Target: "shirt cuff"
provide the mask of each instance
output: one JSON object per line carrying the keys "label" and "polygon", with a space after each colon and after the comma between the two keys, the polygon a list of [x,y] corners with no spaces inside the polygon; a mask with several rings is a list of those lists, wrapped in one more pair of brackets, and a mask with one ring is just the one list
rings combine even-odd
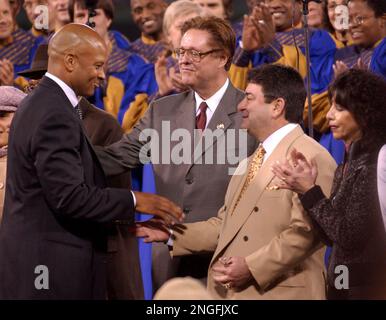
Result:
{"label": "shirt cuff", "polygon": [[325,196],[320,186],[316,185],[310,189],[305,193],[303,195],[299,195],[299,198],[305,210],[310,210],[316,203],[325,198]]}
{"label": "shirt cuff", "polygon": [[136,202],[137,204],[136,199],[134,192],[132,191],[131,191],[133,199],[134,208],[136,208]]}
{"label": "shirt cuff", "polygon": [[173,234],[173,230],[169,228],[169,230],[168,228],[170,236],[166,244],[171,247],[172,247],[174,242],[172,238]]}

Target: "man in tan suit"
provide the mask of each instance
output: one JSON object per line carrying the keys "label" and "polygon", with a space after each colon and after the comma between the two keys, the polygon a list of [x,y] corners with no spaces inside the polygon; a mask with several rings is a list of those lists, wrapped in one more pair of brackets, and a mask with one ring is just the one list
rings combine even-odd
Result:
{"label": "man in tan suit", "polygon": [[335,162],[325,149],[312,139],[305,135],[300,126],[306,94],[301,76],[293,69],[278,65],[266,65],[251,72],[245,98],[237,108],[243,114],[242,127],[247,129],[257,140],[262,142],[255,153],[241,163],[231,180],[226,193],[224,205],[218,212],[218,216],[202,222],[190,223],[174,227],[172,241],[164,230],[146,223],[138,227],[136,235],[146,237],[145,241],[166,241],[173,245],[172,256],[214,252],[208,271],[208,289],[215,298],[238,299],[325,299],[325,289],[323,257],[324,253],[317,231],[303,209],[296,193],[278,188],[279,182],[272,172],[271,167],[275,162],[289,157],[294,148],[303,152],[308,159],[315,159],[321,169],[317,184],[322,186],[324,193],[329,194],[335,169]]}

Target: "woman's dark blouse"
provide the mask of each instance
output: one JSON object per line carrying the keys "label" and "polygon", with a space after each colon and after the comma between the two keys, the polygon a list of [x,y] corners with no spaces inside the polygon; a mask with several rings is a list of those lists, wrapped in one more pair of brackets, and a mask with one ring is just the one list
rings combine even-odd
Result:
{"label": "woman's dark blouse", "polygon": [[[347,162],[336,169],[330,199],[326,198],[319,186],[313,188],[300,197],[302,204],[309,214],[320,231],[325,243],[332,246],[332,251],[328,268],[328,284],[333,287],[336,275],[334,271],[337,265],[347,265],[349,272],[350,285],[359,286],[366,284],[368,279],[376,275],[373,273],[385,267],[385,259],[386,249],[385,234],[377,193],[377,152],[368,152],[356,142],[350,149]],[[386,269],[382,269],[384,274]]]}

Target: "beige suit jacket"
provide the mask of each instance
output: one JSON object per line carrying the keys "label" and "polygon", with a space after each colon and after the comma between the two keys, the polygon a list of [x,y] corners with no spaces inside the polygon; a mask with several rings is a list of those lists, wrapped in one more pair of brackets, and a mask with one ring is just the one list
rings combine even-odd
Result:
{"label": "beige suit jacket", "polygon": [[[319,171],[317,182],[322,188],[326,195],[329,195],[336,165],[329,153],[315,141],[304,134],[299,125],[285,137],[266,160],[235,209],[234,205],[245,181],[247,161],[243,161],[239,166],[228,187],[224,205],[219,211],[218,216],[202,222],[186,224],[186,228],[182,234],[175,232],[176,238],[174,242],[172,255],[198,254],[206,252],[215,252],[208,271],[208,288],[213,297],[229,299],[325,299],[325,282],[323,256],[324,250],[317,233],[302,206],[296,193],[287,190],[275,188],[279,182],[270,169],[275,160],[282,160],[289,157],[291,151],[294,147],[309,159],[314,158],[317,162]],[[254,279],[246,287],[239,290],[227,290],[214,282],[212,266],[221,256],[244,256]]]}

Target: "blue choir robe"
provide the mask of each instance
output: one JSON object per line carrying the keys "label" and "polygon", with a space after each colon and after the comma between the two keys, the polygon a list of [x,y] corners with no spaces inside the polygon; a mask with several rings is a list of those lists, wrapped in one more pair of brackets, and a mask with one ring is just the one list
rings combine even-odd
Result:
{"label": "blue choir robe", "polygon": [[130,51],[131,45],[130,41],[121,33],[118,31],[114,30],[110,30],[108,33],[110,39],[114,38],[115,42],[118,47],[119,48],[128,51]]}
{"label": "blue choir robe", "polygon": [[130,51],[133,53],[137,54],[143,58],[148,62],[153,63],[155,63],[160,55],[164,53],[166,50],[164,43],[160,41],[155,41],[149,38],[144,35],[141,35],[141,37],[131,43]]}
{"label": "blue choir robe", "polygon": [[17,75],[17,73],[25,70],[30,68],[33,58],[40,43],[44,41],[44,37],[34,37],[28,32],[19,28],[13,32],[5,45],[0,47],[0,60],[4,59],[8,59],[13,63],[14,69],[14,84],[21,89],[28,85],[28,81],[24,78]]}

